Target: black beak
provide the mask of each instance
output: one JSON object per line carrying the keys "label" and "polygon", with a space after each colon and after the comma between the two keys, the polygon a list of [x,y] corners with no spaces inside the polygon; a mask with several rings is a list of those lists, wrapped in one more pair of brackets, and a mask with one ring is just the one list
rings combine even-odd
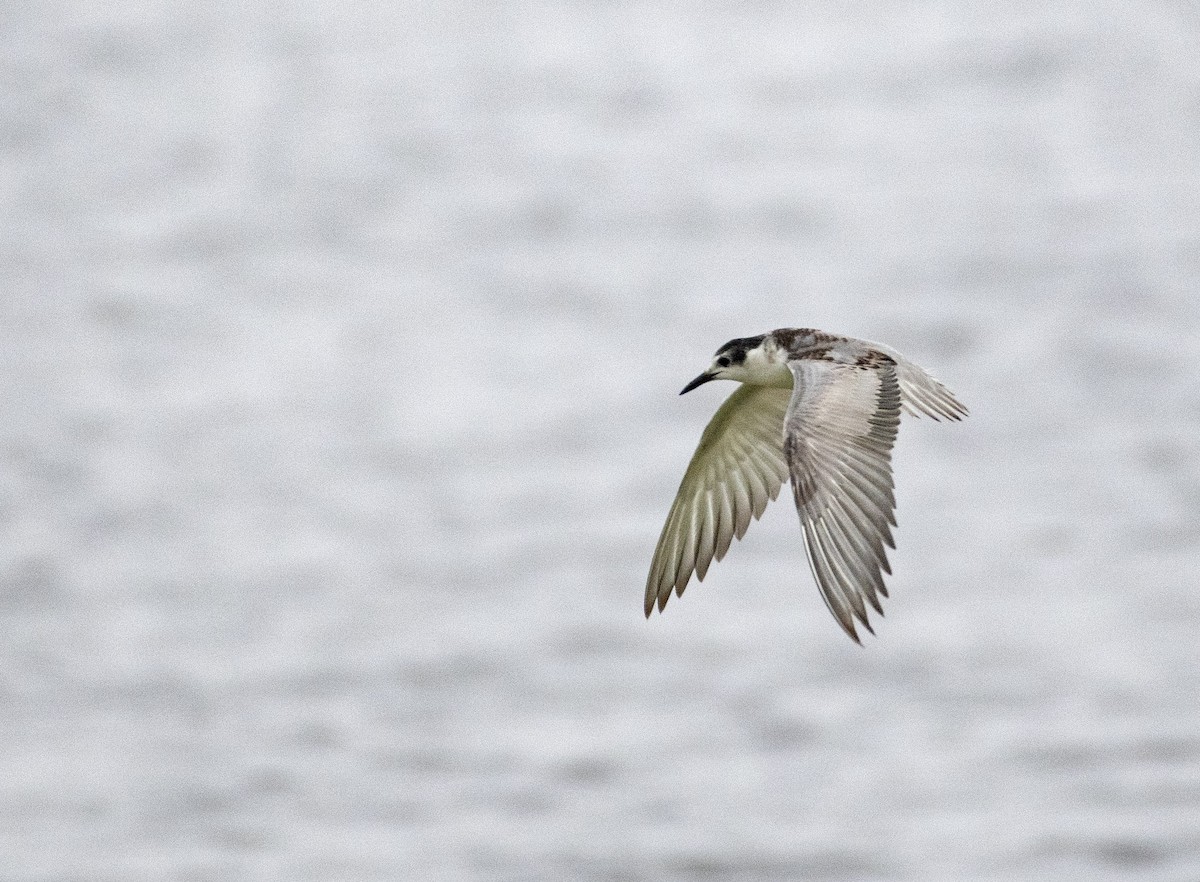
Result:
{"label": "black beak", "polygon": [[712,380],[716,379],[716,373],[712,371],[707,371],[694,379],[685,386],[680,393],[680,395],[684,394]]}

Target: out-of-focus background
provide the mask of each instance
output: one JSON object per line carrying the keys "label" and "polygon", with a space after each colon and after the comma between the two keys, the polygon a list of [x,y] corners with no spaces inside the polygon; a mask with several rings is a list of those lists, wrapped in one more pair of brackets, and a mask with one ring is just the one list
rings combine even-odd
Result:
{"label": "out-of-focus background", "polygon": [[[1196,880],[1200,874],[1200,17],[1189,2],[867,3],[536,2],[253,3],[8,3],[0,13],[0,878],[7,882],[181,880]],[[886,617],[861,649],[841,635],[811,583],[791,505],[777,503],[701,584],[646,623],[641,594],[654,540],[698,435],[729,385],[676,396],[727,338],[804,325],[891,343],[943,379],[973,410],[964,424],[905,421],[896,453],[900,529]]]}

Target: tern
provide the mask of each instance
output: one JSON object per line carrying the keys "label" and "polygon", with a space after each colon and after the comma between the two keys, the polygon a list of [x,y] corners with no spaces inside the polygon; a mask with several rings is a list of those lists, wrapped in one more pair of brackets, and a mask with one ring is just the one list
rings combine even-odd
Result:
{"label": "tern", "polygon": [[826,606],[849,637],[861,645],[855,621],[873,634],[866,605],[883,615],[879,597],[888,597],[882,574],[891,574],[885,546],[895,549],[891,528],[896,525],[891,456],[902,412],[958,421],[969,412],[942,383],[895,351],[880,344],[810,329],[784,329],[730,341],[716,351],[712,365],[683,388],[681,395],[715,379],[734,380],[741,384],[722,404],[704,430],[667,517],[653,557],[646,586],[645,613],[663,609],[673,592],[681,596],[693,573],[702,581],[713,559],[722,560],[735,536],[740,539],[789,480],[801,522],[806,557]]}

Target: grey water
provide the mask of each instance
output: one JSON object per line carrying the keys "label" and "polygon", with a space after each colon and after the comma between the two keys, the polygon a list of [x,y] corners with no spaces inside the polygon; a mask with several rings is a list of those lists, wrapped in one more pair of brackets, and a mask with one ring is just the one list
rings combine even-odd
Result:
{"label": "grey water", "polygon": [[[715,4],[699,2],[9,3],[0,12],[0,881],[190,880],[1197,880],[1200,860],[1200,14],[1185,2]],[[725,340],[785,326],[815,327],[890,343],[943,379],[973,411],[961,425],[905,420],[895,455],[899,526],[886,614],[861,649],[843,636],[816,594],[789,502],[776,503],[708,576],[647,623],[641,597],[653,544],[695,441],[728,385],[676,396]]]}

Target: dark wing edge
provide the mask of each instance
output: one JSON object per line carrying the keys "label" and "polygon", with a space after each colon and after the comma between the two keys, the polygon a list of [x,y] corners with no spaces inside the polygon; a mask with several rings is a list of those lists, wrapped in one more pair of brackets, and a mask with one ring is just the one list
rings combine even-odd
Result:
{"label": "dark wing edge", "polygon": [[918,417],[925,415],[939,421],[943,419],[958,421],[969,415],[969,411],[946,386],[925,370],[889,347],[874,342],[868,345],[891,357],[894,362],[901,395],[901,405],[906,413]]}

